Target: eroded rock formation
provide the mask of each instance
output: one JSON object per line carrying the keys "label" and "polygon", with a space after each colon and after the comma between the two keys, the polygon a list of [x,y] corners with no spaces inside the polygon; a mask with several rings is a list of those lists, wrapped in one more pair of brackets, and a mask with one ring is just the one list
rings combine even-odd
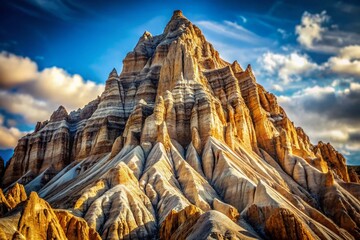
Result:
{"label": "eroded rock formation", "polygon": [[26,198],[26,194],[22,195],[24,187],[18,184],[7,191],[7,198],[5,198],[0,188],[0,195],[2,207],[6,201],[11,203],[12,199],[17,199],[13,196],[19,196],[25,197],[22,204],[17,204],[14,208],[9,203],[6,215],[0,218],[0,239],[72,239],[80,239],[84,240],[93,239],[101,239],[98,233],[88,225],[86,221],[80,218],[74,216],[70,213],[64,210],[60,210],[54,211],[49,204],[38,196],[36,192],[32,192],[28,198]]}
{"label": "eroded rock formation", "polygon": [[[33,193],[25,205],[34,217],[21,215],[17,232],[0,232],[5,235],[94,239],[100,237],[104,239],[230,239],[356,239],[360,238],[360,186],[354,173],[347,170],[344,157],[329,144],[312,145],[304,130],[295,126],[278,103],[274,95],[268,92],[258,83],[250,65],[243,69],[237,62],[229,63],[221,59],[218,52],[208,43],[198,27],[194,25],[179,11],[175,11],[162,34],[154,36],[147,31],[141,36],[133,51],[129,52],[123,62],[123,70],[119,75],[115,69],[109,74],[103,94],[82,109],[69,113],[62,106],[46,121],[37,125],[35,132],[20,139],[3,177],[3,185],[7,187],[17,181],[24,184],[28,192],[34,190],[54,208],[68,209],[54,212],[46,202]],[[0,221],[5,226],[6,216],[13,211],[4,194],[0,192],[1,210],[6,215]],[[41,218],[46,222],[34,232],[27,230],[27,225]],[[40,209],[31,208],[37,200]],[[44,230],[49,236],[42,235]]]}

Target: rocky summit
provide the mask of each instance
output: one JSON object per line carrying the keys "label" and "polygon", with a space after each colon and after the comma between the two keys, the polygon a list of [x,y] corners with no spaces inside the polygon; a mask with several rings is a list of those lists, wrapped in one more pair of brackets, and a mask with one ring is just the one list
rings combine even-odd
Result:
{"label": "rocky summit", "polygon": [[258,83],[250,65],[243,69],[237,62],[227,63],[206,39],[199,28],[191,23],[180,11],[175,11],[162,34],[155,36],[145,31],[133,50],[126,55],[120,75],[115,69],[110,73],[103,93],[81,109],[69,113],[62,105],[50,116],[50,120],[37,124],[34,132],[20,139],[13,156],[4,170],[1,163],[2,187],[0,194],[0,239],[360,239],[360,190],[359,177],[355,170],[348,171],[345,158],[328,143],[312,144],[305,132],[290,120],[274,95],[268,92]]}

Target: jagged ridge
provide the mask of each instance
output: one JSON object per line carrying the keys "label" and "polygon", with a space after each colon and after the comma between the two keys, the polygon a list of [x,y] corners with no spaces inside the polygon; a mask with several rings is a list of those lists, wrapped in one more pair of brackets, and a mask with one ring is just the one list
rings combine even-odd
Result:
{"label": "jagged ridge", "polygon": [[[358,183],[349,183],[349,177],[343,156],[330,145],[320,143],[314,146],[301,128],[296,128],[276,101],[276,97],[257,83],[250,64],[244,71],[237,62],[230,64],[220,58],[218,53],[206,40],[199,29],[183,16],[180,11],[175,11],[163,34],[155,36],[145,32],[132,52],[127,55],[123,62],[123,70],[119,76],[115,69],[111,72],[102,95],[82,109],[68,114],[62,106],[50,117],[50,121],[38,124],[34,133],[21,139],[5,172],[3,183],[5,187],[18,180],[24,184],[27,191],[35,190],[55,207],[70,209],[100,233],[102,239],[145,238],[192,237],[200,234],[202,238],[231,236],[242,239],[236,232],[241,231],[254,238],[298,239],[319,238],[347,239],[360,238],[360,188]],[[177,231],[170,230],[174,220],[186,215],[193,204],[200,212],[190,222],[177,220]],[[233,227],[229,222],[235,222]],[[196,228],[190,228],[193,223]]]}

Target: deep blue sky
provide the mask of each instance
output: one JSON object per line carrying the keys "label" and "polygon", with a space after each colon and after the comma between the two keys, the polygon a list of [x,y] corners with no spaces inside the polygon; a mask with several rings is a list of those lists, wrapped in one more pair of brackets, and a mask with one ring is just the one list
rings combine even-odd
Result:
{"label": "deep blue sky", "polygon": [[[340,68],[334,62],[346,46],[356,46],[354,53],[360,43],[360,5],[358,1],[336,1],[332,0],[318,1],[225,1],[73,1],[59,0],[53,1],[33,0],[23,1],[4,1],[0,7],[0,52],[7,58],[6,54],[12,54],[18,57],[25,57],[38,66],[38,72],[55,66],[64,70],[71,76],[77,74],[98,84],[103,84],[113,66],[121,71],[122,61],[127,53],[133,49],[142,33],[146,30],[155,35],[161,33],[175,9],[181,9],[186,17],[201,28],[208,40],[212,42],[222,57],[229,61],[238,60],[244,67],[251,62],[259,82],[278,96],[295,124],[303,126],[314,142],[320,139],[335,142],[336,147],[346,153],[350,163],[360,163],[360,114],[358,109],[351,107],[360,102],[358,88],[360,72]],[[2,130],[12,134],[11,127],[16,128],[21,132],[32,131],[36,119],[27,117],[21,114],[15,109],[0,105],[0,115],[2,119]],[[306,22],[306,11],[314,22],[323,27],[320,38],[313,37],[314,41],[307,44],[298,39],[301,33],[307,40],[309,32],[297,33],[296,27]],[[14,85],[0,88],[7,97],[11,95],[16,99],[18,91],[29,95],[35,99],[52,102],[54,106],[62,103],[57,100],[48,100],[49,96],[38,94],[40,90],[26,90],[26,85]],[[11,150],[0,142],[0,152],[5,159],[9,158]],[[296,102],[308,118],[303,119],[293,110]],[[339,112],[336,107],[340,107],[348,102],[348,111]],[[320,135],[313,133],[317,123],[322,126]],[[306,61],[303,66],[293,66],[300,61]],[[356,66],[356,61],[360,56],[357,55],[349,60],[354,61]],[[318,92],[321,97],[311,100]],[[327,108],[326,103],[331,104],[334,108]],[[317,121],[321,116],[323,120]]]}
{"label": "deep blue sky", "polygon": [[[103,81],[109,71],[113,66],[120,67],[122,60],[127,52],[131,51],[143,31],[147,30],[154,34],[160,34],[175,9],[181,9],[188,18],[194,22],[204,20],[219,21],[226,20],[239,23],[260,36],[274,40],[280,40],[280,44],[287,43],[293,39],[282,40],[276,29],[281,28],[291,33],[305,11],[316,13],[326,10],[336,24],[352,31],[360,30],[357,14],[346,14],[338,9],[337,1],[218,1],[91,1],[35,1],[5,1],[0,7],[1,22],[0,39],[0,49],[16,54],[29,57],[37,62],[40,68],[56,66],[66,69],[69,73],[78,73],[86,79],[91,79],[95,81]],[[233,43],[245,48],[248,43],[237,42]],[[246,23],[242,22],[242,17],[247,19]],[[225,38],[217,41],[231,41]],[[51,2],[45,5],[40,2]]]}

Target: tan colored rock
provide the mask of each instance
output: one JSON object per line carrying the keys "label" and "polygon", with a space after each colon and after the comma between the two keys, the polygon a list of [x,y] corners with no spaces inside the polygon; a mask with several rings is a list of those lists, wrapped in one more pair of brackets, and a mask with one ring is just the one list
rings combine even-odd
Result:
{"label": "tan colored rock", "polygon": [[278,209],[265,221],[265,232],[266,236],[272,239],[285,239],[283,240],[292,239],[315,239],[309,231],[305,226],[300,219],[299,219],[287,209]]}
{"label": "tan colored rock", "polygon": [[350,181],[356,183],[360,183],[360,175],[359,177],[360,168],[356,166],[347,166],[349,177]]}
{"label": "tan colored rock", "polygon": [[[275,96],[258,84],[250,64],[244,71],[236,61],[231,64],[221,59],[218,52],[207,42],[200,29],[194,25],[179,11],[175,11],[163,33],[157,36],[144,32],[133,50],[125,58],[120,76],[115,69],[109,74],[103,94],[83,108],[68,114],[62,106],[47,121],[37,124],[35,132],[24,137],[20,140],[4,176],[4,185],[8,186],[17,181],[26,184],[25,190],[38,189],[40,194],[55,207],[70,210],[60,214],[61,221],[55,219],[39,199],[40,209],[31,210],[33,217],[20,216],[32,224],[43,223],[34,233],[27,229],[26,222],[22,221],[22,229],[13,226],[20,214],[17,208],[9,212],[10,206],[6,197],[0,197],[5,215],[0,221],[0,225],[8,238],[22,238],[32,234],[43,237],[43,230],[55,237],[98,238],[91,228],[98,231],[103,239],[151,239],[159,236],[165,239],[201,239],[218,238],[249,239],[253,238],[302,239],[359,239],[360,189],[359,184],[347,182],[356,178],[354,174],[346,172],[345,159],[329,146],[313,146],[304,131],[294,125],[279,105]],[[73,216],[68,212],[72,212],[77,216],[83,216],[88,225],[77,217]]]}
{"label": "tan colored rock", "polygon": [[81,191],[81,196],[75,204],[75,208],[84,218],[88,223],[90,227],[96,229],[101,235],[102,239],[122,239],[131,236],[136,239],[153,238],[156,234],[155,214],[152,206],[149,200],[141,189],[139,188],[138,181],[128,166],[124,162],[120,162],[118,166],[109,168],[106,173],[102,175],[101,179]]}
{"label": "tan colored rock", "polygon": [[113,144],[110,157],[111,158],[115,156],[120,152],[123,147],[123,141],[124,141],[122,136],[120,136],[116,138]]}
{"label": "tan colored rock", "polygon": [[82,239],[85,240],[89,239],[94,240],[101,240],[100,236],[94,229],[89,227],[87,223],[84,219],[77,217],[76,217],[67,211],[61,210],[56,210],[55,213],[58,219],[60,225],[64,231],[67,239],[72,240]]}
{"label": "tan colored rock", "polygon": [[319,151],[323,159],[327,162],[330,169],[339,176],[339,178],[347,182],[349,182],[350,181],[347,168],[346,165],[346,161],[342,154],[336,151],[330,143],[326,144],[320,141],[314,148],[313,151],[315,152]]}
{"label": "tan colored rock", "polygon": [[34,192],[32,192],[29,197],[24,206],[24,209],[19,220],[18,227],[18,234],[23,236],[26,239],[66,239],[66,236],[63,230],[58,221],[57,217],[52,209],[49,204],[42,199]]}
{"label": "tan colored rock", "polygon": [[191,131],[192,131],[192,135],[191,133],[192,139],[192,144],[196,150],[198,154],[201,154],[202,148],[201,140],[197,129],[196,127],[193,127]]}
{"label": "tan colored rock", "polygon": [[7,214],[8,215],[0,219],[0,230],[5,230],[0,232],[0,239],[81,239],[85,240],[94,239],[101,239],[97,232],[93,229],[89,228],[87,223],[83,219],[76,217],[64,210],[54,212],[48,203],[42,199],[34,192],[32,192],[27,200],[17,208]]}
{"label": "tan colored rock", "polygon": [[17,206],[20,203],[26,200],[27,199],[27,195],[26,193],[23,185],[17,183],[13,186],[7,191],[6,196],[7,201],[9,204],[11,208],[13,208]]}
{"label": "tan colored rock", "polygon": [[160,229],[160,239],[171,239],[172,234],[179,228],[182,224],[190,222],[190,224],[194,224],[199,218],[202,213],[201,209],[200,209],[193,205],[190,205],[185,208],[179,212],[174,211],[171,211],[163,222]]}
{"label": "tan colored rock", "polygon": [[215,198],[213,202],[213,206],[214,210],[216,210],[222,213],[231,219],[232,221],[237,222],[240,216],[239,211],[238,213],[237,209],[232,206],[228,204],[224,203],[221,201]]}
{"label": "tan colored rock", "polygon": [[12,207],[11,207],[6,198],[1,188],[0,190],[0,217],[4,215],[6,213],[11,210]]}
{"label": "tan colored rock", "polygon": [[50,122],[55,122],[65,120],[69,119],[68,118],[68,114],[66,110],[63,106],[59,106],[59,107],[50,117]]}
{"label": "tan colored rock", "polygon": [[259,239],[259,236],[254,232],[236,224],[233,222],[223,214],[217,211],[209,211],[197,216],[196,214],[190,217],[179,226],[169,239],[242,239],[246,240],[255,239]]}
{"label": "tan colored rock", "polygon": [[360,215],[358,212],[360,209],[358,202],[358,199],[351,195],[352,194],[348,195],[346,191],[336,186],[328,186],[322,190],[319,197],[320,203],[323,209],[327,216],[333,220],[338,226],[345,229],[356,239],[360,237]]}
{"label": "tan colored rock", "polygon": [[8,239],[5,232],[1,229],[0,230],[0,239],[3,240],[7,240]]}

